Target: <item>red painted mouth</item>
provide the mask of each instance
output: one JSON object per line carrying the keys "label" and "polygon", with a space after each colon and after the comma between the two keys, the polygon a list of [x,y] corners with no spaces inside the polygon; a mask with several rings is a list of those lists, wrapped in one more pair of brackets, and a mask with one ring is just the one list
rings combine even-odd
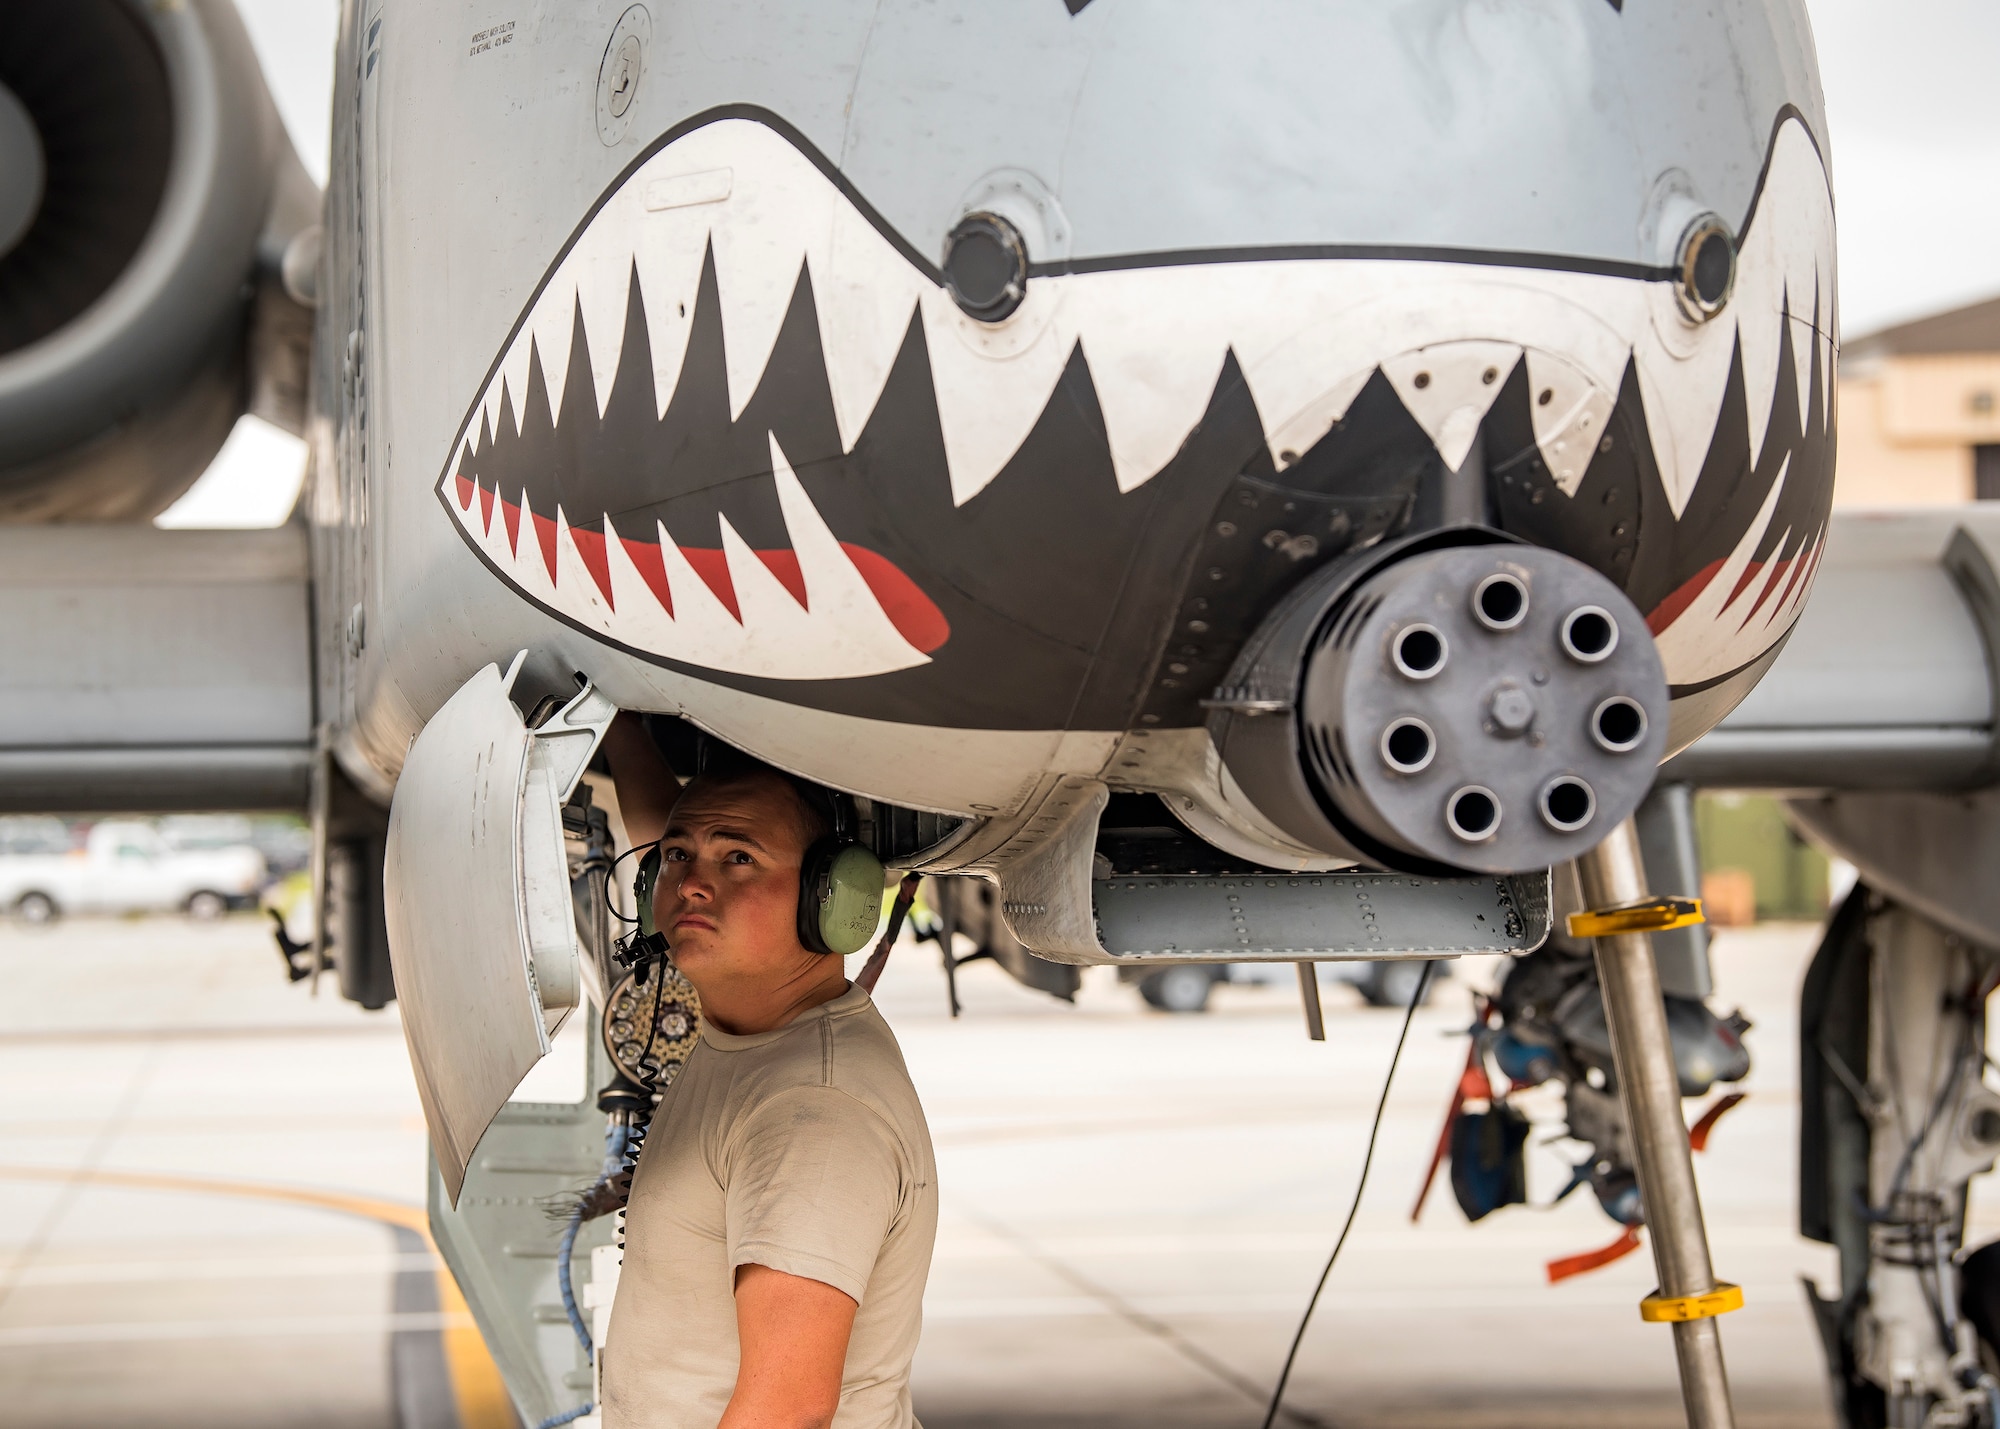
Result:
{"label": "red painted mouth", "polygon": [[[900,635],[919,651],[928,655],[943,646],[950,636],[950,625],[938,607],[906,573],[886,556],[849,541],[840,545]],[[477,500],[482,530],[490,531],[495,506],[499,506],[512,550],[519,553],[522,507],[460,473],[453,480],[458,507],[468,515]],[[723,549],[681,546],[678,551],[725,608],[740,623],[742,615]],[[655,542],[620,537],[621,544],[665,613],[673,617],[674,604],[662,548]],[[602,530],[570,526],[579,557],[608,604],[614,604],[606,538]],[[754,553],[804,609],[808,607],[806,585],[797,553],[788,548],[758,549]],[[548,516],[529,510],[530,523],[552,584],[558,581],[558,524]]]}

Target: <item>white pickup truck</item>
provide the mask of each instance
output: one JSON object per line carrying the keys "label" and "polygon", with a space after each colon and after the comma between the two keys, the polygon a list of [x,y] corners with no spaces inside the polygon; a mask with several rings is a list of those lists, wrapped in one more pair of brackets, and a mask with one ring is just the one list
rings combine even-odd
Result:
{"label": "white pickup truck", "polygon": [[65,913],[116,913],[182,910],[197,918],[219,918],[232,907],[252,903],[267,878],[265,859],[256,849],[245,846],[175,850],[150,823],[113,819],[93,826],[82,848],[63,851],[53,839],[8,838],[0,841],[0,905],[26,923],[46,923]]}

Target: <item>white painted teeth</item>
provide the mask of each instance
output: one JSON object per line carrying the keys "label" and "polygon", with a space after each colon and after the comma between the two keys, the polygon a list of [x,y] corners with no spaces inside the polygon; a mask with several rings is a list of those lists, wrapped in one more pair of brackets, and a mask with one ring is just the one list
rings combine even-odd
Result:
{"label": "white painted teeth", "polygon": [[[657,409],[663,412],[679,380],[704,254],[714,253],[731,413],[739,417],[758,385],[801,280],[810,283],[840,439],[850,450],[871,415],[914,316],[921,322],[955,502],[983,491],[1022,447],[1079,349],[1089,371],[1120,491],[1142,486],[1170,462],[1204,414],[1231,351],[1243,370],[1278,465],[1319,441],[1378,367],[1451,468],[1458,468],[1514,364],[1528,352],[1536,439],[1557,486],[1573,493],[1615,403],[1626,362],[1634,360],[1663,485],[1676,512],[1683,508],[1706,460],[1736,344],[1741,341],[1754,454],[1761,449],[1773,400],[1783,307],[1789,302],[1801,416],[1808,410],[1815,343],[1823,381],[1832,369],[1832,212],[1823,168],[1802,123],[1780,128],[1757,210],[1742,235],[1735,294],[1722,319],[1689,330],[1662,283],[1547,270],[1489,270],[1434,263],[1294,260],[1137,268],[1035,279],[1020,310],[999,325],[971,319],[812,162],[772,129],[744,118],[708,124],[661,150],[607,200],[547,282],[481,399],[486,418],[498,425],[503,390],[521,420],[532,349],[555,409],[561,408],[576,312],[582,313],[600,413],[621,360],[631,273],[636,269],[646,306]],[[646,196],[694,188],[697,198],[662,206]]]}
{"label": "white painted teeth", "polygon": [[[748,120],[724,120],[671,143],[611,194],[548,279],[482,396],[483,411],[497,424],[503,389],[512,393],[517,416],[527,387],[530,343],[538,353],[554,409],[559,409],[575,313],[581,301],[601,413],[621,358],[630,280],[636,269],[645,306],[657,411],[664,412],[679,381],[705,255],[713,253],[724,335],[726,374],[732,417],[740,417],[762,374],[803,272],[813,282],[829,379],[843,443],[851,447],[881,391],[920,294],[936,287],[905,259],[808,159],[768,127]],[[731,173],[726,189],[710,183],[699,201],[650,207],[646,195],[672,191],[678,180],[709,180],[719,172]]]}
{"label": "white painted teeth", "polygon": [[[1832,299],[1835,269],[1831,194],[1817,150],[1804,126],[1795,120],[1786,122],[1777,133],[1757,208],[1739,242],[1738,277],[1729,308],[1741,314],[1734,327],[1742,347],[1753,457],[1762,451],[1768,419],[1775,403],[1780,343],[1790,336],[1801,423],[1809,409],[1815,343],[1821,348],[1823,374],[1830,363]],[[1773,321],[1774,316],[1789,307],[1789,323]],[[1829,330],[1823,333],[1814,327],[1816,319]]]}
{"label": "white painted teeth", "polygon": [[1050,319],[1062,296],[1050,282],[1030,282],[1027,297],[1010,322],[987,327],[963,313],[945,290],[936,287],[922,298],[920,309],[955,505],[962,505],[986,487],[1020,448],[1043,413],[1069,359],[1071,349]]}
{"label": "white painted teeth", "polygon": [[[1724,315],[1690,336],[1664,325],[1681,323],[1673,295],[1657,284],[1650,303],[1654,326],[1639,333],[1634,349],[1635,366],[1650,439],[1663,488],[1676,518],[1686,508],[1712,445],[1723,405],[1734,348],[1734,324]],[[1684,345],[1679,350],[1667,347],[1669,339]],[[1775,316],[1765,319],[1775,329]]]}
{"label": "white painted teeth", "polygon": [[[625,264],[622,273],[615,261],[592,264],[578,275],[577,294],[590,362],[596,407],[600,417],[608,403],[622,354],[630,289],[631,267]],[[560,398],[552,386],[551,393],[552,409],[560,410]]]}
{"label": "white painted teeth", "polygon": [[1406,408],[1432,439],[1447,467],[1458,471],[1503,383],[1522,355],[1518,344],[1475,340],[1445,343],[1400,354],[1380,364]]}
{"label": "white painted teeth", "polygon": [[1072,279],[1062,297],[1064,324],[1082,346],[1102,415],[1119,491],[1128,492],[1147,482],[1172,460],[1208,408],[1232,343],[1228,318],[1241,309],[1232,303],[1200,302],[1163,303],[1149,289],[1156,281],[1148,270],[1122,270]]}
{"label": "white painted teeth", "polygon": [[[792,142],[754,119],[723,119],[674,140],[609,195],[542,286],[483,391],[464,440],[523,416],[536,362],[554,414],[561,411],[579,313],[600,415],[620,369],[634,272],[643,298],[657,412],[664,413],[680,381],[705,258],[713,254],[731,416],[742,416],[803,285],[809,285],[840,443],[851,450],[871,417],[914,322],[922,334],[955,503],[971,501],[1017,457],[1079,356],[1089,381],[1119,490],[1138,489],[1171,463],[1203,418],[1232,355],[1256,406],[1273,462],[1282,468],[1324,438],[1378,371],[1453,470],[1463,465],[1498,395],[1524,366],[1534,440],[1556,486],[1573,496],[1603,439],[1628,370],[1635,374],[1662,483],[1676,515],[1684,509],[1711,450],[1733,359],[1741,351],[1753,458],[1766,443],[1783,343],[1790,339],[1801,419],[1834,368],[1832,207],[1823,164],[1802,121],[1787,120],[1775,137],[1758,203],[1741,236],[1735,293],[1721,316],[1696,328],[1680,318],[1667,283],[1589,273],[1399,260],[1270,260],[1143,267],[1034,278],[1019,309],[1000,324],[974,321],[905,249]],[[739,623],[667,543],[673,616],[657,607],[621,541],[606,544],[613,603],[603,600],[602,625],[619,640],[736,670],[885,670],[925,658],[901,640],[774,447],[774,477],[812,598],[805,611],[740,540],[728,546],[727,568],[747,606]],[[529,592],[590,625],[600,617],[562,604],[574,590],[603,597],[596,578],[551,582],[528,532],[503,562]],[[1789,577],[1748,622],[1757,629],[1797,606],[1807,582]],[[466,528],[497,562],[507,543],[480,526],[476,502]],[[812,656],[771,653],[790,639],[814,643]],[[573,534],[563,526],[563,560],[583,567]],[[788,636],[752,634],[753,622]]]}
{"label": "white painted teeth", "polygon": [[[791,549],[798,559],[807,597],[804,609],[816,632],[825,629],[838,630],[840,641],[852,650],[852,658],[884,662],[886,668],[899,668],[924,662],[884,612],[883,607],[805,491],[774,434],[770,439],[774,478]],[[795,609],[797,603],[787,591],[784,599]],[[744,624],[751,624],[747,607]],[[752,558],[761,571],[764,563]]]}
{"label": "white painted teeth", "polygon": [[1537,445],[1554,484],[1573,497],[1604,437],[1615,405],[1615,394],[1592,380],[1572,364],[1546,351],[1532,350],[1526,354],[1530,415]]}

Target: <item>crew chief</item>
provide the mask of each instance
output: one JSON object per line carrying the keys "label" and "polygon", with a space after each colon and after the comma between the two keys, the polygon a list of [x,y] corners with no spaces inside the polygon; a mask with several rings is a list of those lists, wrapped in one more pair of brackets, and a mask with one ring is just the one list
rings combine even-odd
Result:
{"label": "crew chief", "polygon": [[625,1254],[602,1360],[603,1416],[608,1429],[914,1429],[909,1380],[937,1224],[936,1170],[926,1121],[894,1036],[864,989],[847,981],[841,958],[808,951],[797,932],[802,865],[807,848],[831,831],[826,814],[785,776],[758,764],[698,775],[682,791],[644,730],[628,715],[616,723],[606,744],[628,833],[635,843],[661,833],[654,919],[701,1002],[700,1039],[659,1106],[634,1177],[625,1226]]}

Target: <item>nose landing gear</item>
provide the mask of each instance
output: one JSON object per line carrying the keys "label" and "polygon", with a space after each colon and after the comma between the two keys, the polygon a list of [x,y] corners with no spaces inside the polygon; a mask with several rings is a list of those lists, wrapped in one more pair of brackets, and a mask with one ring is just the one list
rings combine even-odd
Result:
{"label": "nose landing gear", "polygon": [[1585,901],[1593,911],[1571,917],[1571,934],[1594,937],[1605,1011],[1630,1130],[1641,1196],[1659,1278],[1659,1289],[1641,1304],[1644,1319],[1672,1323],[1689,1429],[1730,1429],[1734,1420],[1716,1315],[1741,1306],[1741,1291],[1716,1279],[1711,1262],[1686,1129],[1680,1110],[1681,1088],[1659,978],[1648,936],[1699,919],[1698,903],[1648,899],[1637,831],[1628,819],[1577,861]]}

